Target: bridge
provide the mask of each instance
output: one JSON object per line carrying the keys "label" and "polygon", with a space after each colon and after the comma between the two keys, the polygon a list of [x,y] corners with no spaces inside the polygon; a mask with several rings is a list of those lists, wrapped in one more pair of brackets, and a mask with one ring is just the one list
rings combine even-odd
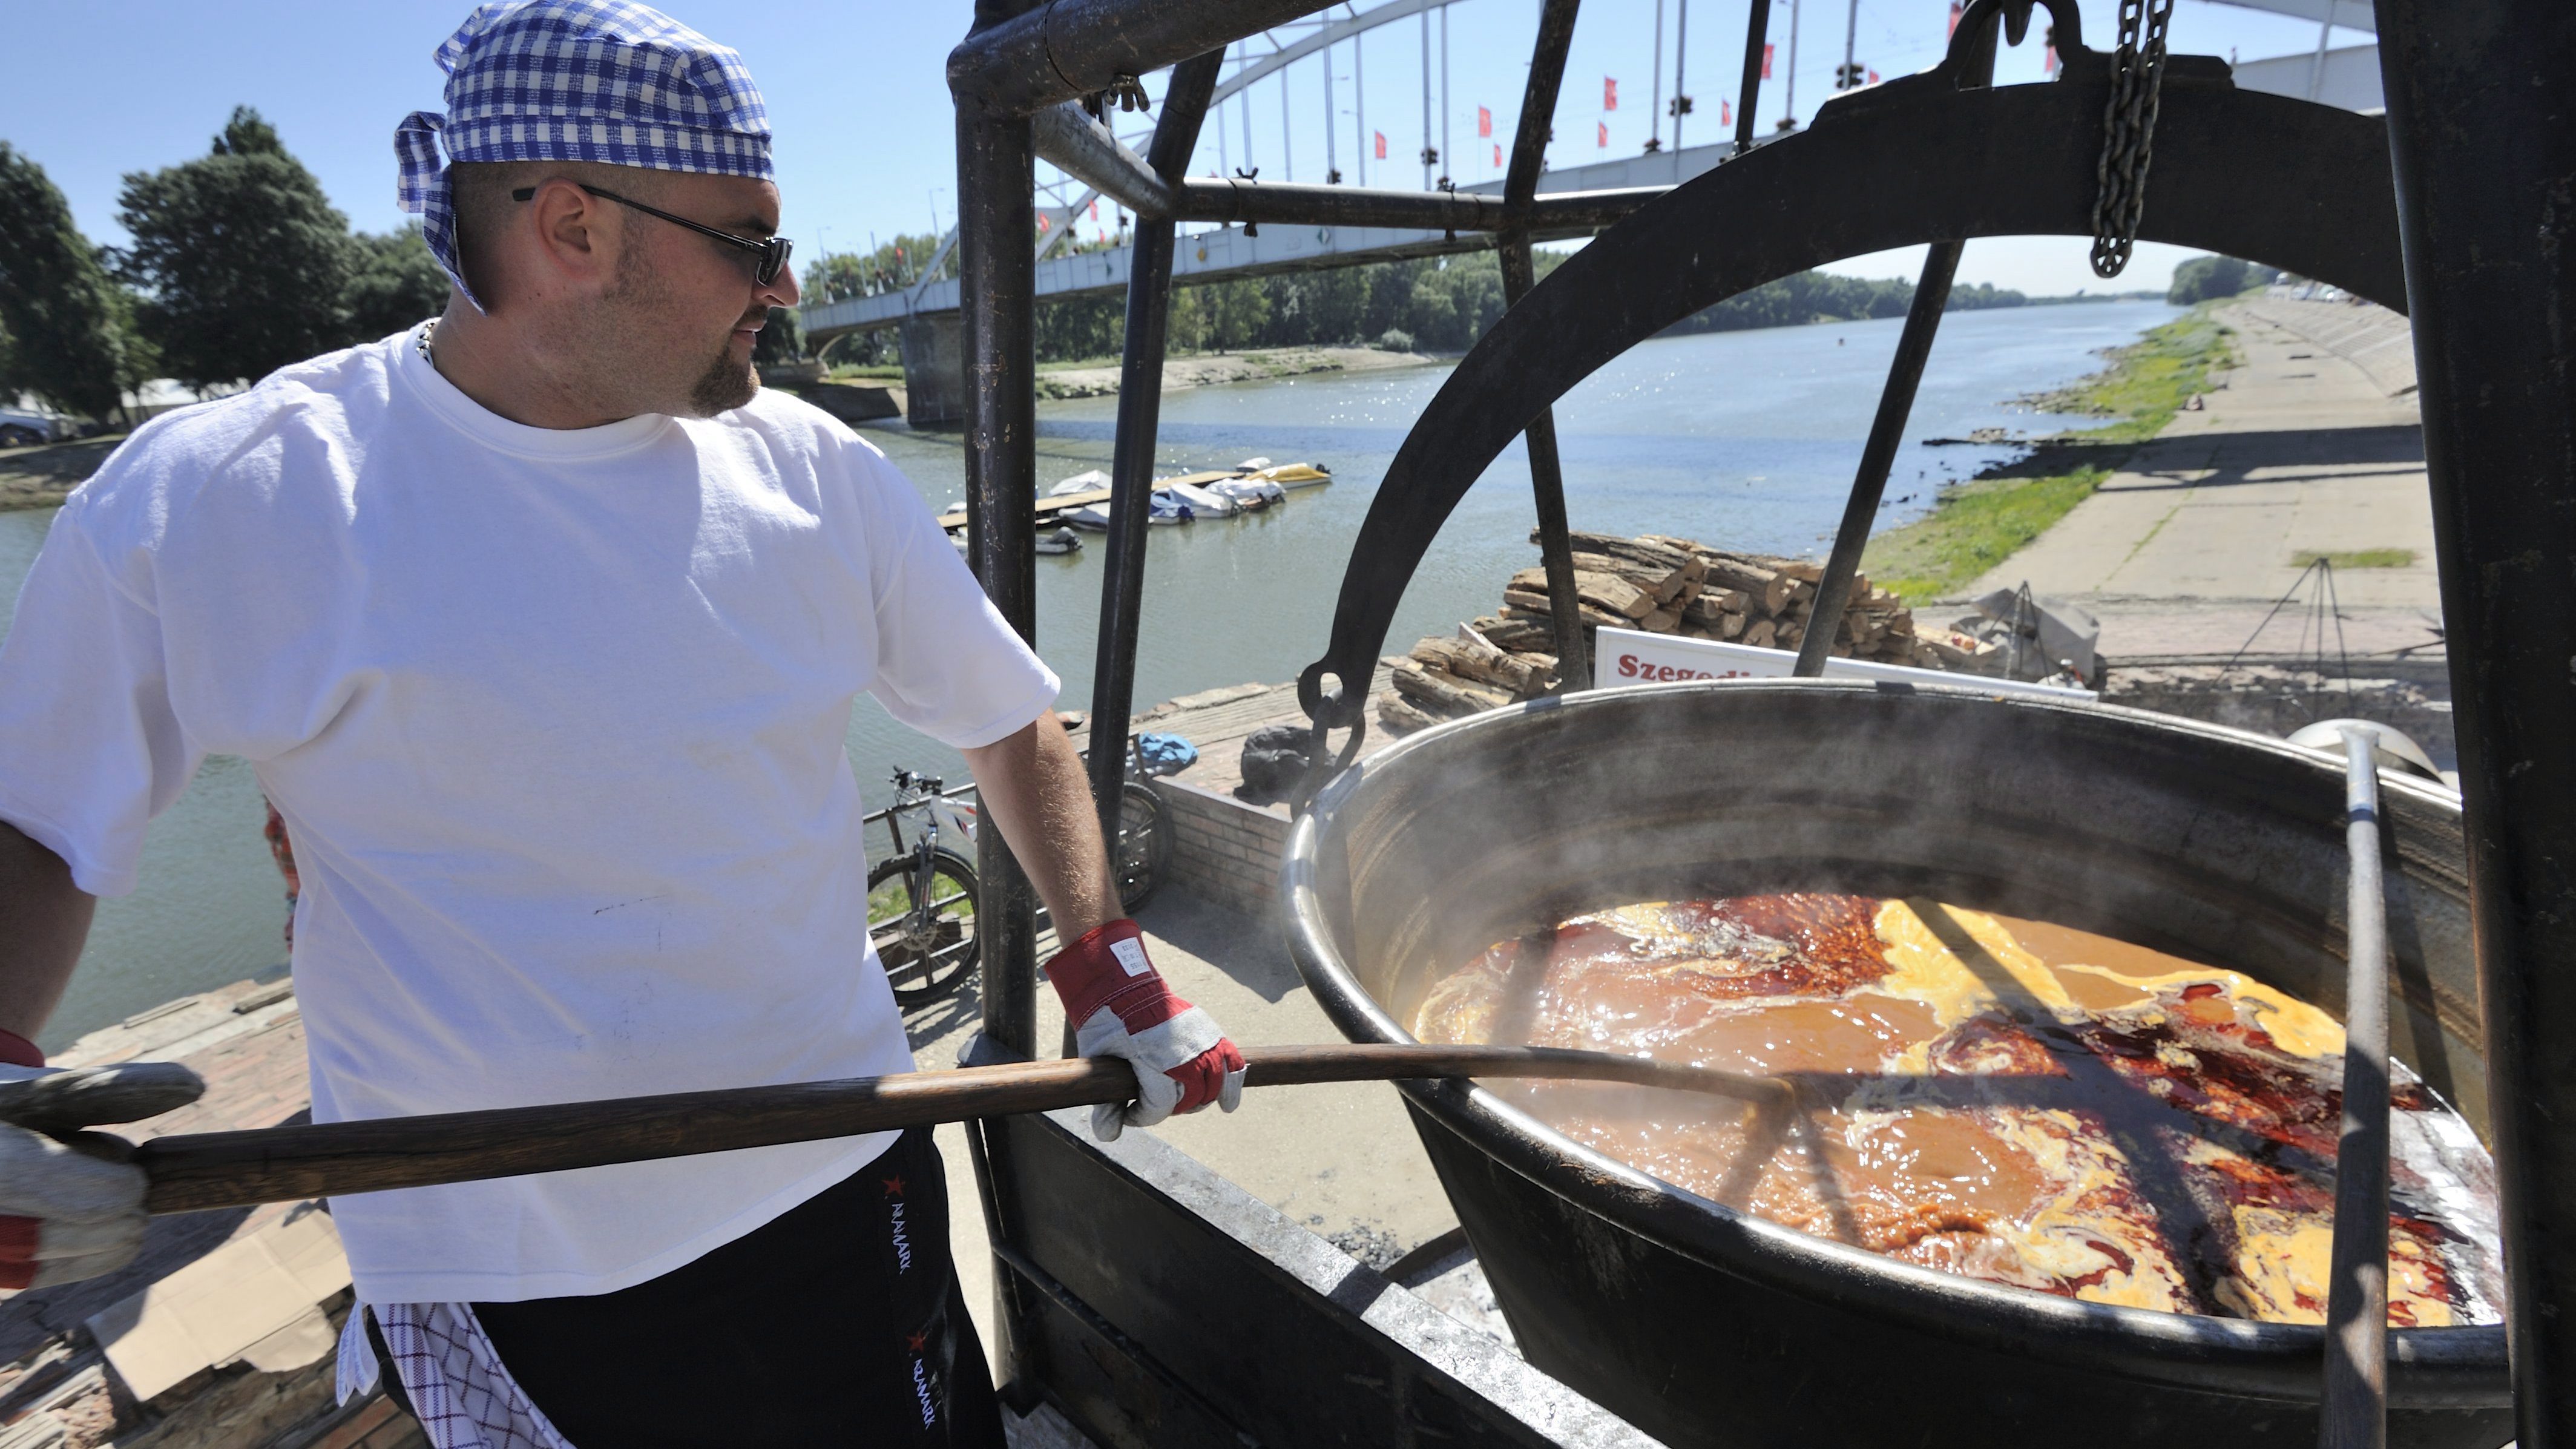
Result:
{"label": "bridge", "polygon": [[[1063,175],[1039,188],[1061,204],[1037,208],[1049,225],[1037,243],[1036,292],[1041,302],[1125,292],[1134,252],[1127,244],[1056,255],[1081,213],[1103,195],[1139,216],[1216,226],[1182,236],[1172,266],[1175,286],[1487,249],[1504,223],[1504,180],[1454,187],[1434,174],[1435,159],[1455,155],[1431,118],[1447,115],[1446,8],[1457,0],[1388,0],[1370,10],[1300,21],[1305,32],[1253,54],[1248,41],[1228,55],[1233,71],[1218,82],[1207,107],[1211,115],[1253,84],[1320,53],[1327,113],[1332,110],[1332,48],[1377,27],[1414,17],[1423,25],[1423,190],[1370,187],[1368,149],[1354,144],[1355,185],[1344,186],[1328,123],[1325,186],[1260,181],[1249,175],[1166,178],[1102,123],[1069,102],[1035,116],[1038,153]],[[1647,152],[1540,173],[1530,219],[1530,240],[1563,240],[1591,234],[1665,191],[1712,169],[1739,151],[1795,129],[1794,76],[1790,77],[1791,116],[1760,137],[1746,115],[1728,139],[1686,148],[1680,144],[1689,107],[1678,44],[1673,72],[1674,106],[1664,106],[1662,36],[1658,24],[1654,73],[1656,138]],[[962,405],[960,282],[947,278],[801,307],[803,333],[816,344],[848,334],[898,328],[913,422],[953,421]],[[2369,28],[2367,0],[2221,0],[2320,22],[2317,55],[2248,63],[2238,70],[2240,85],[2364,108],[2377,96],[2320,94],[2336,65],[2377,75],[2369,47],[2329,53],[2324,45],[2330,27]],[[1440,102],[1433,104],[1431,23],[1440,15]],[[956,245],[953,229],[920,271],[933,279]],[[1355,141],[1368,134],[1363,110],[1356,112]],[[1281,135],[1289,130],[1283,81]],[[1667,116],[1673,145],[1662,145]]]}

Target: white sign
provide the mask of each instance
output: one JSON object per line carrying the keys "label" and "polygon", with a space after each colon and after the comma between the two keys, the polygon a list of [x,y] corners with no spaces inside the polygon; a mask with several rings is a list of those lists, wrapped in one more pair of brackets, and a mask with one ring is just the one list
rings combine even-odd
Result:
{"label": "white sign", "polygon": [[[1796,652],[1602,626],[1596,631],[1594,687],[1609,688],[1685,680],[1792,677]],[[2096,699],[2094,691],[1829,656],[1824,665],[1824,677],[1918,684],[1966,686],[1990,693],[2061,699]]]}

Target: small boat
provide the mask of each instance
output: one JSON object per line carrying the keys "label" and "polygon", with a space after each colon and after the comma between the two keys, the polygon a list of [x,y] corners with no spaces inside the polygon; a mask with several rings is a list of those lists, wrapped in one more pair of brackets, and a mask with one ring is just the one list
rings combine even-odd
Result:
{"label": "small boat", "polygon": [[957,553],[961,556],[966,555],[969,547],[966,535],[962,531],[948,535]]}
{"label": "small boat", "polygon": [[1221,481],[1208,485],[1205,491],[1229,501],[1241,512],[1258,512],[1285,500],[1285,492],[1280,484],[1262,478],[1246,478]]}
{"label": "small boat", "polygon": [[1187,506],[1199,517],[1226,517],[1241,511],[1242,506],[1238,500],[1220,490],[1226,485],[1203,486],[1174,479],[1163,482],[1154,490],[1158,496],[1168,494]]}
{"label": "small boat", "polygon": [[1035,552],[1042,555],[1068,555],[1079,551],[1082,546],[1080,537],[1072,528],[1061,526],[1037,538],[1034,543]]}
{"label": "small boat", "polygon": [[1240,461],[1235,467],[1238,473],[1254,473],[1272,466],[1272,460],[1266,456],[1257,456]]}
{"label": "small boat", "polygon": [[1289,488],[1316,485],[1331,482],[1330,468],[1300,461],[1253,470],[1251,476]]}
{"label": "small boat", "polygon": [[1093,469],[1064,478],[1048,490],[1047,496],[1056,497],[1111,488],[1111,479],[1107,473],[1098,469]]}
{"label": "small boat", "polygon": [[[1186,502],[1164,490],[1158,488],[1153,494],[1148,516],[1149,524],[1163,526],[1183,524],[1193,521],[1195,514]],[[1064,521],[1074,527],[1094,531],[1106,531],[1110,525],[1110,507],[1106,501],[1089,505],[1064,515]]]}

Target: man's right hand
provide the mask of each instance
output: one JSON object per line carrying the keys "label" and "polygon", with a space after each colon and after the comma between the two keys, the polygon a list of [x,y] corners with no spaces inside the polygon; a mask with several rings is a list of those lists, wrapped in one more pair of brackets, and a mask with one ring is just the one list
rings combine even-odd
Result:
{"label": "man's right hand", "polygon": [[134,1260],[149,1220],[142,1207],[148,1180],[138,1167],[91,1153],[62,1139],[93,1126],[141,1120],[195,1101],[205,1086],[189,1068],[171,1063],[134,1063],[98,1068],[55,1069],[0,1064],[0,1290],[42,1288],[113,1272]]}

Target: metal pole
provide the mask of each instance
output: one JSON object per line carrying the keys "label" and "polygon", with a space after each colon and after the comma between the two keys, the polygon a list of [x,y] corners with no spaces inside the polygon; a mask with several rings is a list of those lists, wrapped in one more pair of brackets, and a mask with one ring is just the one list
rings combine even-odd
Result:
{"label": "metal pole", "polygon": [[1736,114],[1736,134],[1732,156],[1740,156],[1750,151],[1756,127],[1755,119],[1764,66],[1763,55],[1767,41],[1767,21],[1773,0],[1750,0],[1744,61]]}
{"label": "metal pole", "polygon": [[2473,930],[2509,1286],[2506,1307],[2521,1449],[2576,1449],[2576,1285],[2576,940],[2566,924],[2576,918],[2576,719],[2576,597],[2566,571],[2576,552],[2576,380],[2565,339],[2576,335],[2576,249],[2564,245],[2565,197],[2576,192],[2576,135],[2566,121],[2566,77],[2576,69],[2576,9],[2558,0],[2379,0],[2377,22],[2458,733]]}
{"label": "metal pole", "polygon": [[1842,71],[1837,75],[1836,90],[1850,89],[1858,84],[1854,71],[1856,44],[1857,7],[1860,0],[1850,0],[1847,13],[1846,48]]}
{"label": "metal pole", "polygon": [[[1549,584],[1552,629],[1557,646],[1559,693],[1589,688],[1591,669],[1576,590],[1562,472],[1551,409],[1542,408],[1524,428],[1544,570]],[[1506,217],[1526,218],[1533,199],[1579,7],[1579,0],[1544,0],[1505,190]],[[1529,231],[1525,223],[1508,227],[1498,238],[1500,268],[1508,307],[1518,305],[1535,283]]]}
{"label": "metal pole", "polygon": [[1798,58],[1801,0],[1791,0],[1792,20],[1785,86],[1786,113],[1782,130],[1794,129],[1796,123],[1795,86]]}
{"label": "metal pole", "polygon": [[1687,90],[1685,77],[1688,0],[1678,0],[1675,50],[1676,58],[1673,127],[1673,147],[1676,154],[1683,148],[1683,124],[1686,112]]}
{"label": "metal pole", "polygon": [[[1034,496],[1034,255],[1027,241],[1034,231],[1034,138],[1026,117],[989,118],[962,104],[957,119],[959,218],[966,382],[965,461],[970,565],[1005,620],[1035,644]],[[998,829],[977,832],[978,875],[977,928],[982,963],[984,1032],[1003,1048],[1025,1058],[1035,1054],[1034,893]]]}
{"label": "metal pole", "polygon": [[1368,163],[1372,153],[1371,136],[1365,122],[1365,94],[1363,64],[1365,32],[1352,35],[1354,69],[1355,138],[1357,155],[1355,176],[1358,185],[1367,186]]}
{"label": "metal pole", "polygon": [[1960,241],[1932,243],[1917,286],[1836,538],[1817,588],[1793,672],[1800,677],[1820,676],[1845,614],[1860,557],[1868,541],[1928,356],[1933,346],[1964,245]]}
{"label": "metal pole", "polygon": [[1287,74],[1283,71],[1279,78],[1282,119],[1282,156],[1281,182],[1293,182],[1293,160],[1289,86]]}
{"label": "metal pole", "polygon": [[[1117,841],[1125,770],[1125,745],[1131,722],[1152,481],[1176,239],[1173,219],[1139,217],[1132,246],[1118,409],[1112,465],[1112,494],[1091,706],[1089,776],[1106,841]],[[1194,150],[1223,57],[1214,50],[1176,66],[1168,85],[1147,158],[1150,165],[1168,180],[1178,182]]]}
{"label": "metal pole", "polygon": [[1449,10],[1445,4],[1440,11],[1440,122],[1442,182],[1449,183],[1454,175],[1454,154],[1450,129],[1453,108],[1450,101],[1448,28]]}
{"label": "metal pole", "polygon": [[2348,953],[2341,1125],[2337,1154],[2325,1368],[2319,1436],[2320,1449],[2382,1449],[2386,1442],[2386,1334],[2390,1124],[2386,902],[2384,893],[2375,735],[2367,729],[2349,726],[2341,731],[2347,761]]}
{"label": "metal pole", "polygon": [[1431,143],[1433,112],[1432,77],[1432,48],[1430,11],[1426,9],[1420,13],[1421,43],[1423,140],[1422,144],[1423,190],[1432,189],[1434,155]]}
{"label": "metal pole", "polygon": [[[1650,137],[1645,150],[1651,152],[1661,149],[1663,98],[1661,87],[1661,60],[1664,8],[1663,0],[1654,0],[1655,13],[1654,18],[1652,62],[1650,68],[1652,95],[1650,106]],[[1752,0],[1758,6],[1764,0]]]}
{"label": "metal pole", "polygon": [[2330,6],[2327,17],[2320,22],[2319,40],[2313,57],[2306,98],[2313,103],[2320,98],[2332,27],[2332,11]]}
{"label": "metal pole", "polygon": [[1335,133],[1337,111],[1335,107],[1332,84],[1333,77],[1330,47],[1326,46],[1322,55],[1325,118],[1324,135],[1327,147],[1327,184],[1339,184],[1341,178],[1338,167]]}

